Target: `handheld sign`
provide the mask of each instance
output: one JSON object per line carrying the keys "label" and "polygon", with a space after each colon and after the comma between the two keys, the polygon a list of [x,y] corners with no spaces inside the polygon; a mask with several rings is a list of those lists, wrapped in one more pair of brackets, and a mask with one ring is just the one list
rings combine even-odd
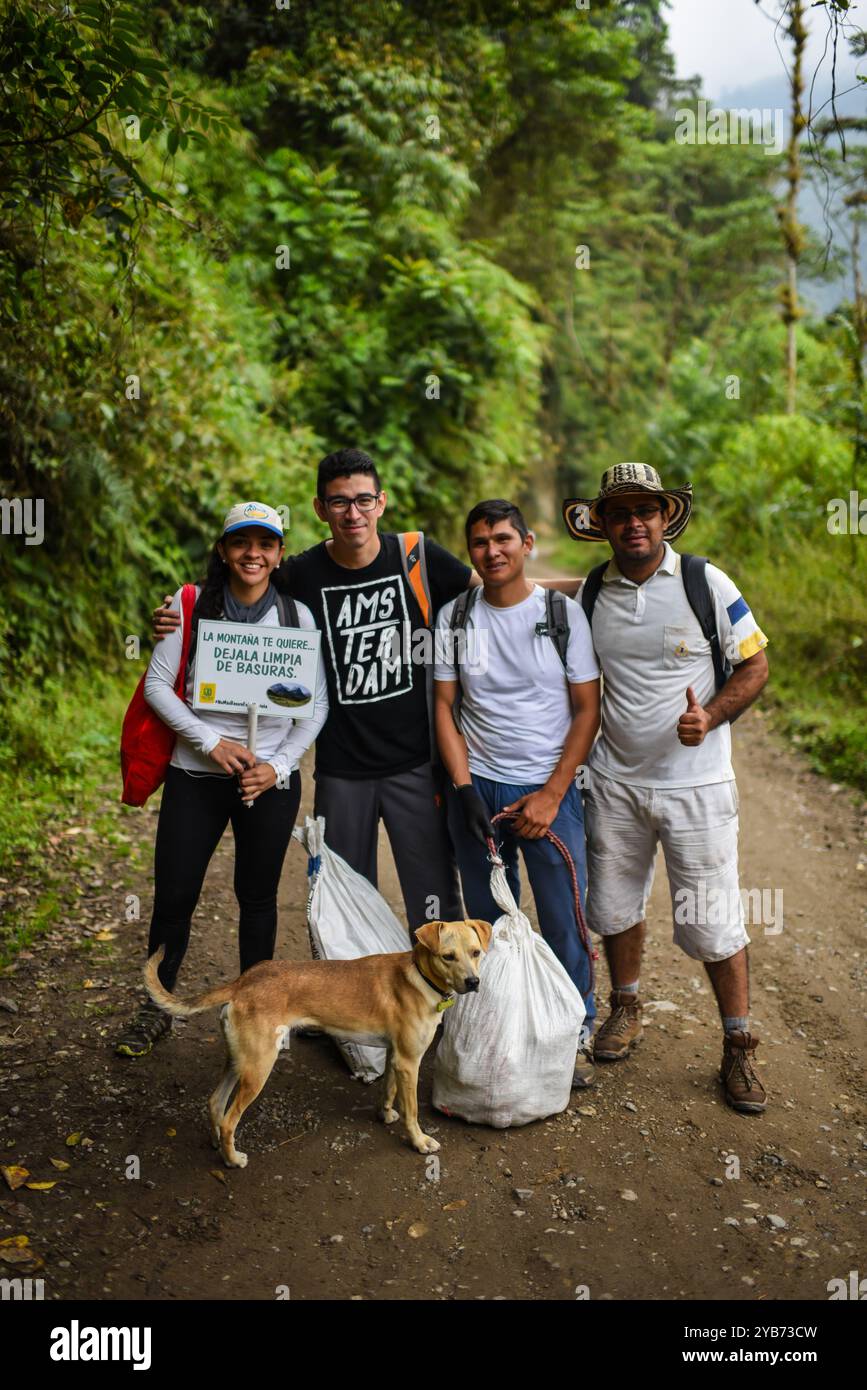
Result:
{"label": "handheld sign", "polygon": [[259,716],[305,719],[313,716],[321,636],[319,630],[227,622],[220,620],[202,620],[198,626],[193,707],[245,715],[253,705]]}

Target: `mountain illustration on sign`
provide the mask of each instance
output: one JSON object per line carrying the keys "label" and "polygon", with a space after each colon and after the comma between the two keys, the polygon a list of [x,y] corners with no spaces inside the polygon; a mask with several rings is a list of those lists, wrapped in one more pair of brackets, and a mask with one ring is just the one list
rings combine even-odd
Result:
{"label": "mountain illustration on sign", "polygon": [[275,683],[266,692],[268,699],[274,703],[286,707],[297,707],[308,703],[312,697],[311,691],[301,684],[288,685],[283,683]]}

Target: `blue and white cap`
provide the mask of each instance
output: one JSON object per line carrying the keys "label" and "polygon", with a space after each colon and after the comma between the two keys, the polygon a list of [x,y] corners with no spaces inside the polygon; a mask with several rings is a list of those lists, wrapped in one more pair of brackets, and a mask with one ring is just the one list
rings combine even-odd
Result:
{"label": "blue and white cap", "polygon": [[223,531],[224,535],[251,525],[259,526],[271,531],[282,539],[284,534],[282,518],[274,508],[257,501],[250,501],[237,504],[228,511],[225,517]]}

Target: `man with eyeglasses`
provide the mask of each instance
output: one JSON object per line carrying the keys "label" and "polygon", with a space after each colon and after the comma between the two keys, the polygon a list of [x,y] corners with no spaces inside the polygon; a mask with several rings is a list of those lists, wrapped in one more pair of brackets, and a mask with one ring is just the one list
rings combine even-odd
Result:
{"label": "man with eyeglasses", "polygon": [[[330,713],[316,743],[314,814],[325,816],[327,844],[376,887],[378,828],[382,819],[391,846],[411,931],[432,916],[452,921],[463,916],[459,882],[448,836],[445,806],[437,770],[433,767],[425,665],[412,660],[412,646],[404,636],[425,624],[418,598],[404,570],[399,535],[377,529],[388,500],[372,458],[361,449],[347,448],[328,455],[318,466],[315,513],[331,530],[332,537],[285,561],[275,582],[310,608],[323,634],[322,649],[328,677]],[[427,537],[424,550],[430,599],[434,612],[468,586],[472,572],[466,564]]]}
{"label": "man with eyeglasses", "polygon": [[671,549],[691,517],[692,485],[665,490],[655,469],[640,463],[623,463],[606,470],[598,497],[564,501],[563,515],[573,540],[609,542],[614,558],[590,571],[581,593],[603,679],[600,736],[589,758],[589,786],[583,791],[588,842],[588,924],[603,940],[611,981],[611,1013],[593,1040],[597,1061],[622,1061],[642,1035],[639,974],[646,929],[645,908],[652,884],[658,843],[662,844],[671,891],[675,944],[706,968],[722,1019],[724,1037],[720,1078],[727,1103],[742,1114],[763,1113],[767,1094],[752,1065],[758,1038],[750,1031],[747,938],[738,877],[738,798],[731,761],[730,723],[755,700],[767,681],[766,639],[734,582],[718,567]]}

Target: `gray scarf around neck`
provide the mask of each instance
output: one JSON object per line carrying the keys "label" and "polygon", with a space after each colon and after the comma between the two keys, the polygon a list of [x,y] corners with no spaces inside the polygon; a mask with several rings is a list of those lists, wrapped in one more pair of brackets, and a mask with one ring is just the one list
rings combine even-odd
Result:
{"label": "gray scarf around neck", "polygon": [[234,596],[228,584],[224,585],[223,600],[223,616],[227,621],[258,624],[269,609],[277,603],[277,591],[272,581],[259,600],[250,605],[243,604]]}

